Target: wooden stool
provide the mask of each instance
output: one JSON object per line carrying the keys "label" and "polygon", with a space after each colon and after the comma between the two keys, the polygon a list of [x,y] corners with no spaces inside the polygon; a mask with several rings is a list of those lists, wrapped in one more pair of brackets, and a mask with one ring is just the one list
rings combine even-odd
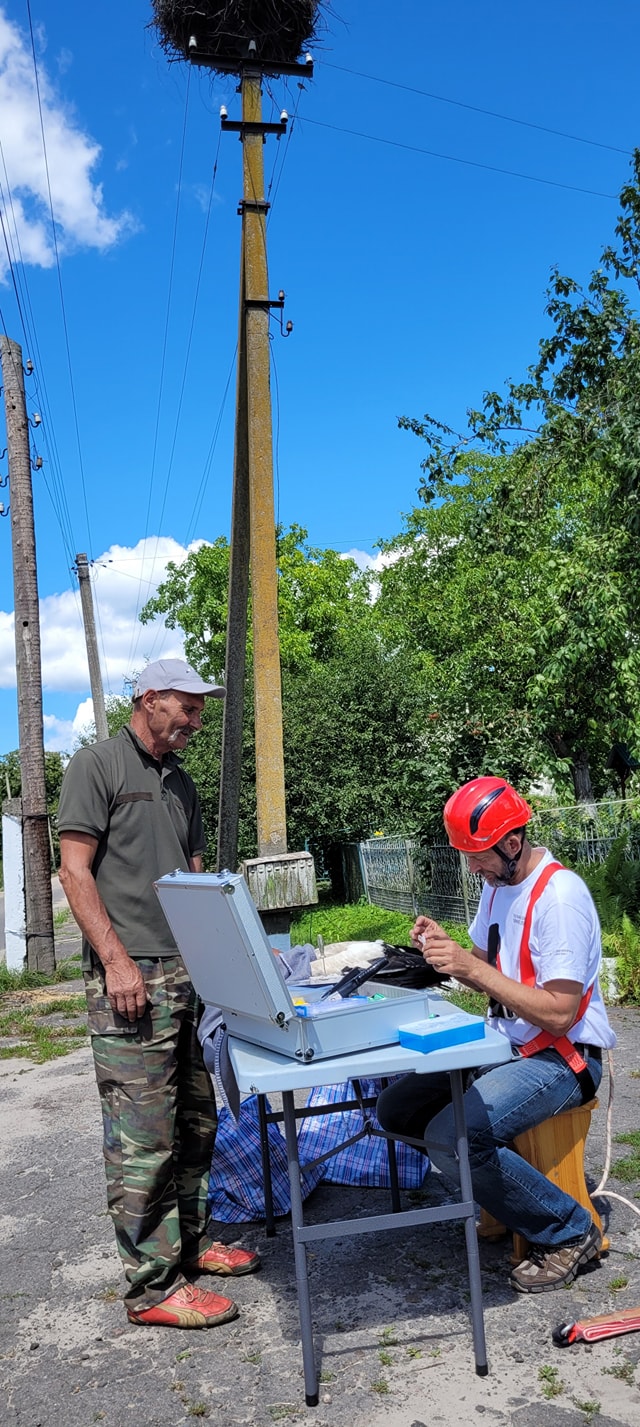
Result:
{"label": "wooden stool", "polygon": [[[584,1149],[593,1111],[599,1102],[595,1099],[586,1104],[551,1117],[532,1129],[516,1137],[512,1147],[527,1161],[587,1210],[598,1228],[603,1233],[602,1222],[589,1196],[584,1173]],[[479,1237],[496,1240],[506,1233],[505,1227],[482,1208],[478,1230]],[[521,1234],[513,1233],[512,1263],[518,1264],[527,1256],[528,1242]],[[602,1250],[609,1249],[609,1240],[603,1235]]]}

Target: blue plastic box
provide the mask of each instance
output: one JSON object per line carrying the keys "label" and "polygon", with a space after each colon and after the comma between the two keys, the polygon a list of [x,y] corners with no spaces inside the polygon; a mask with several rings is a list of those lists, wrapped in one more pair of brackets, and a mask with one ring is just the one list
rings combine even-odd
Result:
{"label": "blue plastic box", "polygon": [[485,1022],[480,1016],[471,1018],[463,1012],[464,1020],[454,1015],[440,1016],[436,1015],[428,1019],[398,1028],[400,1045],[427,1053],[431,1051],[484,1038]]}

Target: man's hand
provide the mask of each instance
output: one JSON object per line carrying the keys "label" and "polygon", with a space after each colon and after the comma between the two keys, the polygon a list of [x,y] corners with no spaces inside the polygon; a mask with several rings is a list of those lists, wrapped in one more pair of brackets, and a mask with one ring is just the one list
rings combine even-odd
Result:
{"label": "man's hand", "polygon": [[458,943],[451,938],[437,922],[425,916],[421,916],[417,920],[411,932],[411,941],[421,951],[425,961],[444,976],[462,980],[470,973],[470,955]]}
{"label": "man's hand", "polygon": [[146,988],[139,968],[130,957],[122,957],[109,963],[105,968],[106,991],[112,1010],[131,1022],[135,1022],[143,1016],[147,1002]]}
{"label": "man's hand", "polygon": [[107,994],[112,1010],[133,1023],[143,1016],[147,1002],[146,990],[140,971],[114,930],[110,918],[100,897],[92,871],[93,862],[98,844],[97,839],[81,832],[63,832],[60,836],[61,856],[60,879],[74,917],[86,939],[94,949],[104,968]]}

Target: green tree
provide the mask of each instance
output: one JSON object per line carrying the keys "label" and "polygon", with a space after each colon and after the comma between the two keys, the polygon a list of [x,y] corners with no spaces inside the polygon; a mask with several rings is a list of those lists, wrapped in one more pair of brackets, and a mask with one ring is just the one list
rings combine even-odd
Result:
{"label": "green tree", "polygon": [[[371,602],[368,578],[336,552],[308,546],[305,531],[296,526],[278,533],[279,607],[284,716],[284,741],[289,844],[303,848],[306,840],[326,845],[336,838],[362,835],[382,824],[400,826],[409,814],[403,805],[411,761],[417,759],[419,740],[411,682],[414,665],[406,652],[386,646]],[[170,567],[166,580],[141,614],[144,621],[161,612],[169,625],[184,630],[186,653],[203,674],[220,674],[224,660],[229,546],[221,539],[192,553],[181,567]],[[221,705],[209,700],[202,733],[187,749],[184,760],[199,788],[210,848],[215,844],[218,799]],[[251,679],[247,678],[240,844],[243,855],[255,853],[255,765]]]}
{"label": "green tree", "polygon": [[456,650],[452,678],[466,677],[469,708],[479,710],[478,728],[488,731],[492,689],[496,709],[505,711],[505,692],[516,718],[530,731],[532,746],[525,759],[535,773],[551,752],[570,773],[576,798],[589,800],[607,787],[606,756],[613,741],[632,742],[636,736],[639,680],[637,538],[640,527],[640,414],[637,397],[640,374],[640,326],[630,298],[640,283],[640,153],[633,158],[633,180],[622,189],[616,248],[608,247],[586,288],[554,271],[546,305],[551,327],[524,382],[508,382],[505,395],[487,391],[481,409],[468,411],[468,430],[460,435],[431,418],[402,418],[400,424],[427,442],[420,494],[427,508],[422,541],[436,543],[425,568],[424,599],[443,583],[448,569],[452,583],[443,628],[445,643],[449,638],[448,619],[453,612]]}
{"label": "green tree", "polygon": [[[54,853],[57,857],[57,844],[56,819],[60,790],[66,760],[60,752],[45,751],[44,757],[45,769],[45,787],[47,811],[50,817],[54,844]],[[20,758],[19,750],[14,750],[0,757],[0,775],[2,790],[0,802],[6,797],[14,798],[21,796],[22,784]],[[0,828],[0,857],[2,845]]]}
{"label": "green tree", "polygon": [[[105,700],[105,707],[109,737],[114,737],[123,726],[130,721],[132,709],[131,699],[112,694],[107,696]],[[96,739],[95,723],[91,723],[82,730],[77,739],[77,747],[84,747],[94,743]]]}

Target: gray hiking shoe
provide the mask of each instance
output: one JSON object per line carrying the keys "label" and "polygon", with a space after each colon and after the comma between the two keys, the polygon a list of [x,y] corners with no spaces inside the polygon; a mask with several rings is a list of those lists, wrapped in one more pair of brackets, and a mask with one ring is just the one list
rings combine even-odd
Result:
{"label": "gray hiking shoe", "polygon": [[540,1245],[531,1245],[529,1256],[514,1269],[510,1276],[510,1285],[518,1291],[525,1293],[541,1293],[551,1291],[571,1284],[577,1275],[579,1268],[598,1255],[601,1247],[601,1233],[593,1222],[586,1236],[576,1244],[555,1248],[546,1248]]}

